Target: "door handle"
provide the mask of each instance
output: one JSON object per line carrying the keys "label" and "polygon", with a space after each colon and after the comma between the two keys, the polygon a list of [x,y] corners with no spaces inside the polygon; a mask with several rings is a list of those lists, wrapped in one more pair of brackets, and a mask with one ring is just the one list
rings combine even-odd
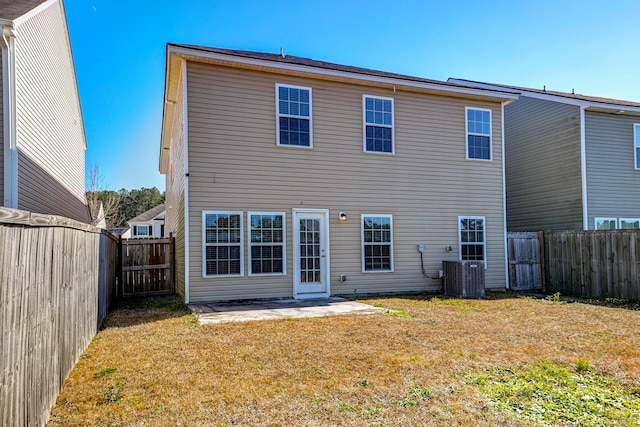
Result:
{"label": "door handle", "polygon": [[326,257],[325,251],[323,248],[321,251],[321,257],[324,258]]}

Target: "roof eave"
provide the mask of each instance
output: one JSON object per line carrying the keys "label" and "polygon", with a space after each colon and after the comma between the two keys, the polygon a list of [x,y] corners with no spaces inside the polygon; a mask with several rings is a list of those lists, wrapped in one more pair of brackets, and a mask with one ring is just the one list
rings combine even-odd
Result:
{"label": "roof eave", "polygon": [[418,81],[406,79],[373,75],[311,66],[307,65],[279,62],[266,59],[253,58],[218,52],[211,52],[182,46],[168,45],[169,52],[176,55],[215,60],[278,70],[298,72],[310,75],[320,75],[332,78],[344,78],[366,82],[417,88],[450,94],[486,97],[498,101],[517,100],[518,94],[511,91],[496,89],[481,89],[464,86],[456,86]]}

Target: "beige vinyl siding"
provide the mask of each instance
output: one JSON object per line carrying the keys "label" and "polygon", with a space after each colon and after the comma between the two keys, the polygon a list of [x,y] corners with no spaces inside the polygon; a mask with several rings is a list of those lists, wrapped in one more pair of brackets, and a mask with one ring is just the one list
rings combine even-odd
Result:
{"label": "beige vinyl siding", "polygon": [[594,218],[599,217],[624,218],[640,218],[640,170],[635,169],[633,130],[634,123],[640,123],[639,117],[585,111],[586,146],[588,221],[589,229],[594,229]]}
{"label": "beige vinyl siding", "polygon": [[506,106],[505,113],[507,224],[509,231],[529,231],[563,229],[582,229],[582,193],[580,131],[580,107],[550,101],[531,98],[523,96],[517,101]]}
{"label": "beige vinyl siding", "polygon": [[18,208],[30,211],[64,216],[84,222],[90,222],[86,205],[84,189],[85,165],[85,140],[75,76],[64,13],[61,2],[57,2],[17,26],[16,48],[17,143],[18,149]]}
{"label": "beige vinyl siding", "polygon": [[4,152],[5,148],[4,125],[4,101],[3,91],[4,89],[2,68],[3,66],[3,56],[0,48],[0,206],[4,206]]}
{"label": "beige vinyl siding", "polygon": [[[177,98],[176,107],[175,123],[173,123],[172,144],[169,154],[169,163],[166,175],[166,199],[165,232],[168,236],[171,232],[175,238],[176,282],[176,292],[185,298],[185,224],[184,220],[185,204],[185,183],[184,156],[184,111],[183,92],[180,88]],[[181,89],[183,84],[178,84]]]}
{"label": "beige vinyl siding", "polygon": [[[329,209],[331,294],[423,291],[440,289],[440,282],[423,278],[416,244],[425,243],[425,267],[429,275],[437,275],[443,260],[458,260],[458,216],[486,216],[488,262],[487,287],[505,288],[504,235],[501,149],[500,104],[388,90],[316,80],[229,69],[188,62],[188,89],[190,301],[275,297],[292,297],[293,291],[292,208]],[[202,278],[202,214],[203,210],[244,211],[245,276],[238,278]],[[247,276],[246,216],[247,212],[286,212],[287,234],[286,238],[287,276]],[[311,87],[313,100],[313,149],[276,146],[275,83]],[[394,273],[362,273],[360,216],[364,214],[393,214],[394,240]],[[362,94],[395,98],[395,155],[363,153]],[[466,160],[465,106],[491,108],[493,124],[493,162]],[[338,218],[339,211],[347,211],[348,221],[340,222]],[[340,274],[347,274],[347,282],[339,283]],[[453,246],[453,252],[445,252],[446,245]]]}

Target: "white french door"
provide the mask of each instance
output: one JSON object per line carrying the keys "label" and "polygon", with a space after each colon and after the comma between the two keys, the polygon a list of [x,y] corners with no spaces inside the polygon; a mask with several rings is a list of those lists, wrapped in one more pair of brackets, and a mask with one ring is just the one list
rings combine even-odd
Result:
{"label": "white french door", "polygon": [[328,210],[315,210],[293,209],[294,285],[294,297],[299,298],[309,298],[328,297],[330,293],[329,278]]}

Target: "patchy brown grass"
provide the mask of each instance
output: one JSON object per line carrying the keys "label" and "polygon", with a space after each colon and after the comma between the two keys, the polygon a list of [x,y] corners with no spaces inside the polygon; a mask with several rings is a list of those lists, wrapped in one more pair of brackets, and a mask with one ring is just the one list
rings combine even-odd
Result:
{"label": "patchy brown grass", "polygon": [[504,298],[464,301],[422,296],[367,299],[359,301],[389,308],[384,314],[222,324],[198,326],[175,299],[155,299],[116,308],[69,376],[52,412],[48,426],[333,426],[526,425],[503,412],[496,412],[470,378],[493,367],[522,367],[541,360],[572,366],[586,363],[590,368],[607,375],[620,387],[637,387],[640,383],[640,311],[574,302],[562,305],[557,301],[522,298]]}

